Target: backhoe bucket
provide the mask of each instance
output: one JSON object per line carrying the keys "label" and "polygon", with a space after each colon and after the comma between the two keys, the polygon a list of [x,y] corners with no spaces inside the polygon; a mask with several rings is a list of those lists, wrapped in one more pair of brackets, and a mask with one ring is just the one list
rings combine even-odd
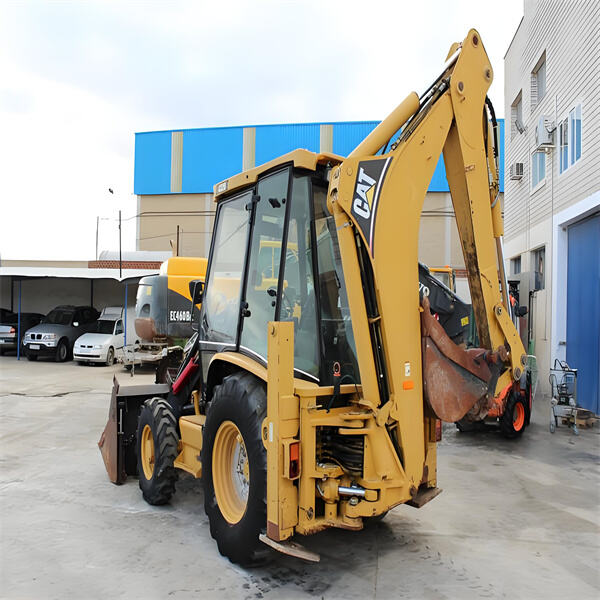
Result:
{"label": "backhoe bucket", "polygon": [[120,386],[118,380],[114,377],[108,420],[104,430],[98,443],[110,481],[118,485],[123,483],[129,475],[137,475],[137,459],[135,449],[138,417],[144,402],[147,398],[161,397],[166,398],[171,388],[168,384],[159,384],[128,386]]}
{"label": "backhoe bucket", "polygon": [[470,412],[478,414],[487,412],[488,400],[492,397],[500,369],[501,360],[497,353],[493,353],[480,348],[466,350],[455,344],[448,336],[440,324],[431,313],[428,298],[424,297],[421,302],[423,309],[421,316],[423,376],[425,399],[437,417],[443,421],[456,422]]}

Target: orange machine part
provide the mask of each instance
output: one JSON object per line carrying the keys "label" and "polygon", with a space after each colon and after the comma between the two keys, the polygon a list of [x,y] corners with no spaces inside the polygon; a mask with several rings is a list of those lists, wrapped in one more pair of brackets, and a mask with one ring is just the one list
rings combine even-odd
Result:
{"label": "orange machine part", "polygon": [[487,417],[500,417],[504,412],[508,395],[514,384],[510,383],[504,388],[498,396],[493,398],[493,403],[488,413]]}

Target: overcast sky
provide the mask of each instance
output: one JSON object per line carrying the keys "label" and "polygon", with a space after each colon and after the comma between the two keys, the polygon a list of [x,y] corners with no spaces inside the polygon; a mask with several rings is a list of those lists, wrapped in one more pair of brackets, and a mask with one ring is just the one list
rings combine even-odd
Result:
{"label": "overcast sky", "polygon": [[383,119],[411,90],[422,91],[440,71],[451,42],[462,40],[471,26],[479,29],[496,74],[490,94],[498,115],[503,116],[503,57],[522,16],[522,0],[491,2],[483,0],[422,0],[418,2],[233,1],[187,2],[4,2],[0,2],[0,121],[1,209],[0,254],[3,259],[94,259],[96,219],[100,215],[100,249],[118,249],[116,217],[120,207],[126,220],[123,232],[123,249],[134,249],[136,201],[133,191],[134,132],[151,130],[272,123]]}

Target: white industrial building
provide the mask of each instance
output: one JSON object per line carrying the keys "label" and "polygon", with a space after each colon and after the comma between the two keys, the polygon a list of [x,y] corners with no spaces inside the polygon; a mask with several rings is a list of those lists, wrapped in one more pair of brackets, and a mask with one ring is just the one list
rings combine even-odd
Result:
{"label": "white industrial building", "polygon": [[555,359],[566,360],[579,370],[579,402],[587,408],[599,411],[600,324],[600,2],[596,0],[524,0],[524,15],[505,56],[506,173],[505,178],[505,254],[509,279],[519,283],[520,303],[530,306],[529,320],[522,332],[523,338],[538,357],[540,389],[545,393],[549,392],[548,373]]}

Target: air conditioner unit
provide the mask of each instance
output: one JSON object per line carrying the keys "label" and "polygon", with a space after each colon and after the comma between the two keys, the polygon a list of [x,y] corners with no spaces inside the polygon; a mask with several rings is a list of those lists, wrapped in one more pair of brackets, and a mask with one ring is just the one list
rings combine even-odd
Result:
{"label": "air conditioner unit", "polygon": [[524,172],[524,163],[520,162],[516,162],[511,164],[509,169],[510,175],[510,180],[521,180],[523,176]]}
{"label": "air conditioner unit", "polygon": [[554,124],[548,116],[540,115],[536,128],[536,148],[541,149],[554,147],[553,140],[553,132],[555,128]]}

